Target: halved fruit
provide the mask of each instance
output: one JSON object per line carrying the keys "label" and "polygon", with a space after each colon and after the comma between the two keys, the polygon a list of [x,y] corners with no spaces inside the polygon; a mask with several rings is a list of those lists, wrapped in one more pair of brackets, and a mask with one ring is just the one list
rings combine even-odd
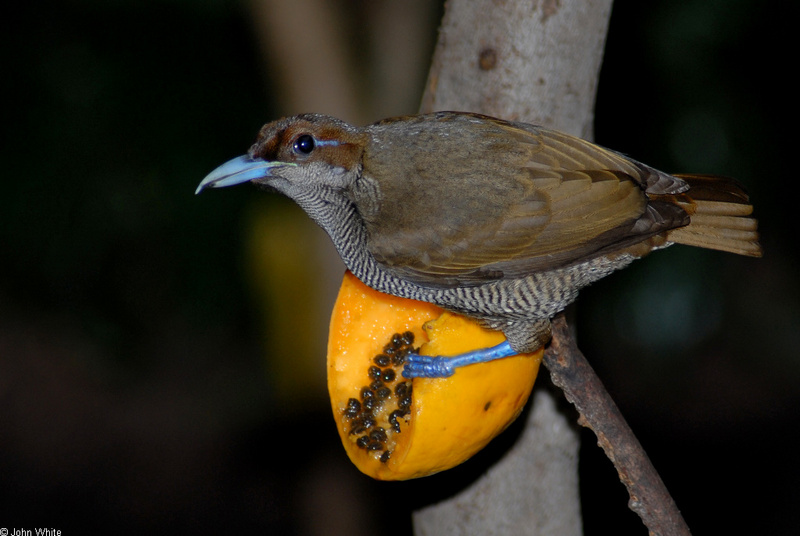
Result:
{"label": "halved fruit", "polygon": [[531,391],[542,356],[542,351],[459,368],[452,377],[435,379],[417,378],[409,380],[402,377],[403,356],[417,347],[420,354],[450,356],[476,349],[494,346],[504,340],[502,333],[484,329],[471,319],[447,312],[432,304],[395,297],[370,289],[347,271],[332,314],[327,358],[329,394],[340,437],[350,460],[364,473],[379,480],[403,480],[425,476],[451,468],[469,459],[518,417]]}

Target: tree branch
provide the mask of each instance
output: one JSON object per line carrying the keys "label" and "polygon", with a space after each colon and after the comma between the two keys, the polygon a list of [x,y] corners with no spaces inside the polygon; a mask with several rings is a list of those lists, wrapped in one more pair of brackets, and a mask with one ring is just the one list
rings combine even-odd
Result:
{"label": "tree branch", "polygon": [[666,487],[616,405],[572,337],[563,314],[553,319],[553,338],[545,353],[543,362],[550,372],[553,383],[562,389],[567,400],[572,403],[580,414],[579,423],[591,429],[598,438],[598,442],[614,465],[630,496],[629,508],[638,514],[652,535],[667,536],[688,536],[690,532]]}

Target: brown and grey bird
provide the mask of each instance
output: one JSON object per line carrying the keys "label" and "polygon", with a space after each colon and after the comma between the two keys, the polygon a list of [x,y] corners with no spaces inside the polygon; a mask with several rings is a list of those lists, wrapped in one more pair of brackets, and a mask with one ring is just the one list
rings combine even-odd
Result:
{"label": "brown and grey bird", "polygon": [[578,290],[657,248],[679,243],[759,257],[761,250],[748,196],[734,180],[714,176],[667,174],[586,141],[543,127],[467,113],[444,112],[389,119],[361,128],[324,115],[308,114],[286,118],[264,125],[248,154],[220,166],[203,180],[196,191],[250,181],[290,197],[329,234],[348,269],[367,285],[388,294],[430,302],[470,317],[505,334],[507,342],[492,350],[449,360],[418,358],[406,366],[405,375],[449,375],[456,366],[537,349],[550,339],[550,319],[577,298]]}

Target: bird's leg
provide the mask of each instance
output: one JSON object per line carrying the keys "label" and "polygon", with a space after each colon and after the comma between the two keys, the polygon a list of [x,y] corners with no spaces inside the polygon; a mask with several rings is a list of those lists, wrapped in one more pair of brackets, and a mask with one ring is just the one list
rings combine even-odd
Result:
{"label": "bird's leg", "polygon": [[468,352],[451,357],[437,356],[424,356],[413,353],[406,356],[404,368],[402,374],[405,378],[423,377],[428,378],[434,378],[449,377],[454,373],[456,368],[472,364],[481,363],[518,354],[507,341],[503,342],[491,348],[485,348]]}
{"label": "bird's leg", "polygon": [[[551,339],[551,326],[549,318],[541,318],[530,323],[506,324],[502,329],[508,340],[493,347],[475,350],[450,357],[440,356],[425,356],[414,353],[407,355],[402,375],[408,378],[420,377],[433,378],[448,377],[455,373],[456,369],[463,366],[490,361],[497,359],[534,351],[545,345]],[[477,320],[490,329],[498,329],[498,326],[485,321]],[[520,350],[514,350],[509,340],[514,342],[514,346]]]}

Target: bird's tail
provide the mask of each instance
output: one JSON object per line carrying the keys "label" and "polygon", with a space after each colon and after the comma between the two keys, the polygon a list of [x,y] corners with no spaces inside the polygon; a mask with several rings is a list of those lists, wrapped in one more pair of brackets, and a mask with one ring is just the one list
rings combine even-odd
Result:
{"label": "bird's tail", "polygon": [[730,178],[708,175],[674,175],[689,183],[690,189],[683,194],[656,196],[652,196],[677,204],[689,214],[691,222],[687,226],[671,230],[666,239],[671,242],[730,252],[747,256],[758,257],[762,256],[762,251],[757,230],[757,220],[751,216],[753,208],[745,191],[739,183]]}

